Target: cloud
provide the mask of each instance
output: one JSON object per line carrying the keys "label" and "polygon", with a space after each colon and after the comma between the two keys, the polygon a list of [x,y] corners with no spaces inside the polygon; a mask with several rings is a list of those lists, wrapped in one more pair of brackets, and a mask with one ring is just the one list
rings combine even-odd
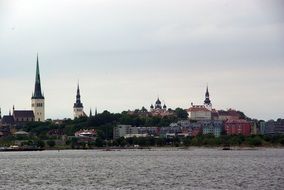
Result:
{"label": "cloud", "polygon": [[188,107],[191,101],[202,104],[206,83],[209,83],[213,104],[218,108],[226,108],[233,107],[243,110],[253,117],[269,119],[283,116],[281,97],[284,93],[280,85],[284,82],[283,73],[284,49],[283,45],[284,21],[282,1],[234,1],[204,0],[200,1],[172,0],[141,1],[123,0],[119,1],[111,0],[40,0],[0,0],[0,77],[1,81],[0,88],[5,89],[1,95],[0,107],[7,111],[13,103],[18,107],[29,108],[31,92],[33,90],[36,55],[39,51],[43,87],[47,103],[47,117],[57,118],[72,117],[72,106],[74,102],[77,80],[80,80],[83,102],[86,109],[97,107],[101,110],[108,109],[115,112],[147,106],[154,102],[158,95],[171,107]]}

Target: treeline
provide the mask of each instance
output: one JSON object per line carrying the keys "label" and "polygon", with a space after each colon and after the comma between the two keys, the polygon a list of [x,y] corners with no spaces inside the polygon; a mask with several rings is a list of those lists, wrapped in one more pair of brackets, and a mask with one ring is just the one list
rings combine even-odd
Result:
{"label": "treeline", "polygon": [[284,146],[284,135],[272,136],[253,135],[246,137],[241,135],[227,136],[215,137],[212,135],[199,135],[195,137],[178,138],[180,137],[168,138],[142,137],[138,137],[126,138],[122,137],[113,141],[112,145],[121,147],[138,145],[142,147],[152,146],[156,146],[160,147],[165,146],[173,146],[177,147],[182,146],[205,146],[209,147],[228,146]]}
{"label": "treeline", "polygon": [[124,124],[129,125],[140,127],[141,126],[156,126],[161,127],[168,126],[172,123],[182,119],[186,119],[188,117],[187,112],[180,108],[175,109],[177,110],[173,110],[173,115],[163,117],[147,115],[142,115],[137,113],[129,114],[127,112],[117,113],[112,113],[105,111],[101,113],[91,117],[84,117],[72,120],[70,119],[65,120],[62,124],[58,125],[54,124],[51,120],[43,123],[34,122],[26,124],[22,129],[38,137],[43,140],[46,140],[52,138],[47,133],[52,130],[57,130],[68,136],[74,136],[75,132],[81,129],[96,129],[99,137],[104,140],[107,139],[112,139],[113,135],[113,129],[116,125],[120,124]]}

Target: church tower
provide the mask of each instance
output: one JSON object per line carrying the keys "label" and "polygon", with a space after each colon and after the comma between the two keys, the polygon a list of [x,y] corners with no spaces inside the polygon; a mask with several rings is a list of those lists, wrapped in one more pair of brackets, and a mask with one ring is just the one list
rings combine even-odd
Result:
{"label": "church tower", "polygon": [[82,105],[81,100],[80,91],[79,84],[78,82],[77,91],[76,98],[76,102],[74,104],[73,108],[74,114],[74,118],[76,118],[85,117],[86,115],[83,110],[83,103]]}
{"label": "church tower", "polygon": [[209,110],[211,111],[212,110],[212,106],[211,101],[209,95],[208,84],[207,86],[205,96],[204,106]]}
{"label": "church tower", "polygon": [[35,119],[35,121],[40,122],[44,122],[45,120],[45,99],[41,90],[41,83],[40,78],[39,65],[38,54],[37,57],[36,70],[35,85],[34,92],[31,99],[31,103],[32,109],[34,113]]}

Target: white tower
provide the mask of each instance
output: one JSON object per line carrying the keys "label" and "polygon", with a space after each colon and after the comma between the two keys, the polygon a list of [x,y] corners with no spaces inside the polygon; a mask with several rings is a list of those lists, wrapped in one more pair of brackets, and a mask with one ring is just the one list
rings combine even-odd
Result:
{"label": "white tower", "polygon": [[86,115],[83,110],[83,104],[81,102],[80,96],[80,92],[79,83],[77,87],[76,102],[74,104],[73,108],[74,114],[74,118],[86,117]]}
{"label": "white tower", "polygon": [[40,77],[39,66],[38,55],[37,57],[36,72],[35,83],[35,87],[34,92],[31,99],[31,103],[32,109],[34,113],[35,119],[35,121],[40,122],[44,122],[45,120],[45,99],[41,91],[41,86]]}

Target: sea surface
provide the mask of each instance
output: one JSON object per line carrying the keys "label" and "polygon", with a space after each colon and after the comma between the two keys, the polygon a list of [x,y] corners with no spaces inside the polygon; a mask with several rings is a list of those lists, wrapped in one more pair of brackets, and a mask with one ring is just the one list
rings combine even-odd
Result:
{"label": "sea surface", "polygon": [[68,190],[77,189],[81,190],[88,189],[153,189],[157,190],[172,189],[255,189],[284,189],[284,149],[269,149],[263,148],[256,150],[243,150],[225,151],[218,149],[213,149],[191,148],[187,150],[171,149],[107,151],[99,150],[75,150],[53,151],[31,152],[0,152],[0,189],[6,190],[13,189],[43,190],[54,189],[64,189]]}

